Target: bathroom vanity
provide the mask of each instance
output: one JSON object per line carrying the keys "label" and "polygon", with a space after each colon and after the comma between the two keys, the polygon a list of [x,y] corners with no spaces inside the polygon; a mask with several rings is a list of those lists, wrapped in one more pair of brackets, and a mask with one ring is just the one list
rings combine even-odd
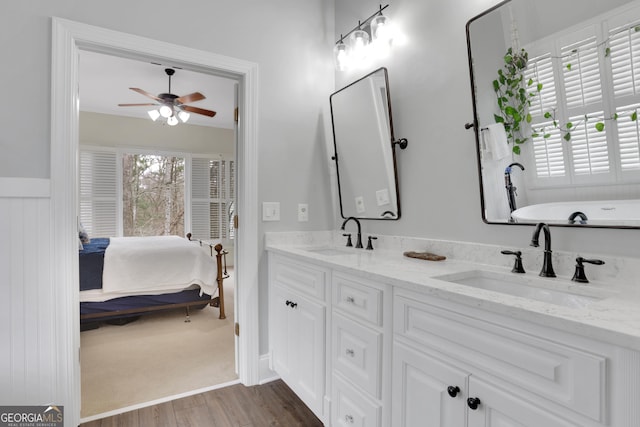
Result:
{"label": "bathroom vanity", "polygon": [[[588,269],[596,280],[583,286],[570,281],[573,254],[556,253],[558,278],[539,278],[536,273],[541,261],[533,249],[524,254],[526,274],[510,273],[510,262],[496,246],[382,237],[375,251],[342,247],[342,236],[328,233],[266,233],[269,262],[269,326],[271,367],[327,426],[473,426],[590,427],[601,426],[634,427],[640,424],[640,296],[634,283],[623,286],[626,263],[607,260],[609,270]],[[432,262],[402,257],[406,250],[437,252],[448,257],[445,261]],[[619,283],[607,282],[615,274]]]}

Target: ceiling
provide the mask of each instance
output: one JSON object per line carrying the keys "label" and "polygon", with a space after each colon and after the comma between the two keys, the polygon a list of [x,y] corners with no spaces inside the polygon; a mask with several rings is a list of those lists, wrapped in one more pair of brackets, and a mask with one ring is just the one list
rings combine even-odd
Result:
{"label": "ceiling", "polygon": [[[153,100],[129,89],[131,87],[139,88],[154,95],[168,92],[169,80],[164,70],[168,65],[150,63],[82,50],[80,54],[80,111],[150,119],[146,112],[153,107],[119,107],[118,103],[153,103]],[[237,80],[177,68],[171,80],[171,93],[181,96],[195,92],[201,92],[207,99],[187,104],[192,106],[217,111],[213,118],[193,113],[188,122],[177,126],[195,125],[233,129],[234,87]]]}

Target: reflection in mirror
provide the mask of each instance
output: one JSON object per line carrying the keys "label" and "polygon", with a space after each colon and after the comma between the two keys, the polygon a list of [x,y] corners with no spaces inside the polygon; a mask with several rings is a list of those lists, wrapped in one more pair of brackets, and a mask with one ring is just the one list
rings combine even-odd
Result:
{"label": "reflection in mirror", "polygon": [[628,228],[640,226],[640,125],[637,114],[640,103],[640,0],[536,0],[507,0],[469,21],[467,32],[483,219],[489,223],[536,223],[542,221],[555,225]]}
{"label": "reflection in mirror", "polygon": [[361,219],[384,219],[397,220],[400,216],[400,208],[395,155],[394,150],[394,139],[387,72],[386,68],[380,68],[334,93],[330,97],[335,152],[341,213],[343,218],[354,217]]}

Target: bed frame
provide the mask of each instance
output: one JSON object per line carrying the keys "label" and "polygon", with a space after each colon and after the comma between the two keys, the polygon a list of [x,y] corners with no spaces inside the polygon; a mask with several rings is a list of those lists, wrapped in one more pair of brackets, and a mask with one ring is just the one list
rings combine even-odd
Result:
{"label": "bed frame", "polygon": [[224,296],[223,283],[224,279],[229,277],[226,267],[226,256],[228,252],[219,243],[214,245],[200,240],[193,240],[190,232],[186,236],[189,240],[200,244],[200,246],[209,246],[210,250],[210,255],[214,256],[213,250],[215,253],[217,268],[217,280],[218,296],[211,296],[211,299],[202,299],[191,301],[135,308],[116,310],[106,312],[82,314],[80,316],[80,320],[100,320],[106,318],[113,318],[117,316],[126,315],[144,314],[157,311],[170,309],[185,308],[186,312],[186,317],[185,322],[190,322],[189,316],[191,307],[203,307],[207,305],[219,308],[219,319],[226,319],[224,300]]}

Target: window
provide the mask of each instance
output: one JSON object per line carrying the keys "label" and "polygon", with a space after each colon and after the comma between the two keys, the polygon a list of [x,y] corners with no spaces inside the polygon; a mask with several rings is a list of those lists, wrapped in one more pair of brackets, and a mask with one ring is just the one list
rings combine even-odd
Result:
{"label": "window", "polygon": [[235,163],[218,155],[215,159],[194,157],[188,154],[171,153],[167,154],[131,153],[120,150],[83,147],[80,152],[80,219],[90,235],[107,237],[116,236],[182,235],[191,230],[194,236],[203,239],[233,239],[234,189]]}
{"label": "window", "polygon": [[[607,17],[598,22],[554,36],[551,42],[543,41],[524,48],[531,54],[525,77],[541,85],[540,93],[533,84],[529,93],[536,93],[531,99],[530,113],[532,117],[533,143],[529,154],[536,171],[536,182],[541,185],[561,185],[569,183],[597,184],[620,181],[640,180],[640,174],[628,175],[633,171],[640,172],[640,128],[636,119],[637,111],[640,106],[640,22],[629,23],[627,14]],[[624,25],[614,25],[615,21],[624,22]]]}

